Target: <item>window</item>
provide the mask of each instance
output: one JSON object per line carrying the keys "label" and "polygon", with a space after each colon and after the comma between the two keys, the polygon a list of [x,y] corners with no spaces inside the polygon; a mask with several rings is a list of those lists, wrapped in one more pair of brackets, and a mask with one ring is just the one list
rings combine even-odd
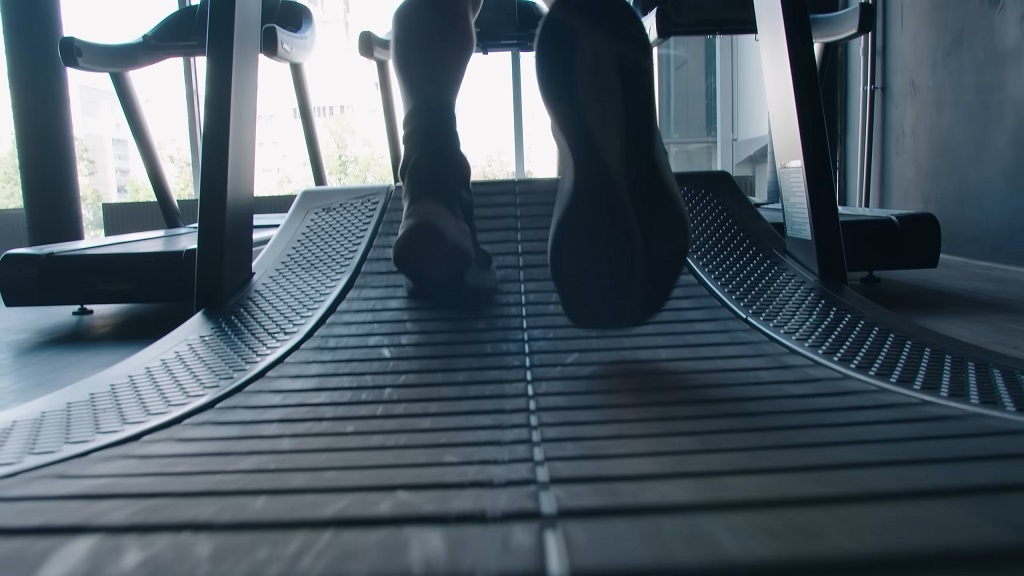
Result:
{"label": "window", "polygon": [[463,151],[470,163],[474,180],[511,179],[515,177],[514,127],[512,93],[512,69],[510,55],[506,53],[496,53],[485,56],[478,54],[471,60],[460,92],[456,110],[460,139]]}
{"label": "window", "polygon": [[768,119],[759,49],[756,36],[724,36],[716,38],[682,37],[673,38],[657,49],[659,122],[672,167],[675,171],[690,171],[720,169],[732,173],[751,196],[765,198],[767,193],[767,161]]}
{"label": "window", "polygon": [[717,76],[715,39],[700,37],[677,37],[663,44],[656,52],[658,74],[659,122],[672,167],[677,171],[711,170],[717,167],[717,129],[716,84]]}
{"label": "window", "polygon": [[[317,50],[305,65],[319,141],[331,185],[346,185],[389,182],[392,177],[375,65],[359,56],[356,47],[358,33],[367,29],[382,34],[390,30],[393,13],[401,0],[301,0],[312,8],[317,26]],[[152,199],[153,192],[107,75],[69,71],[75,132],[79,143],[82,188],[90,198],[105,201]],[[512,92],[512,61],[509,53],[473,56],[457,106],[461,140],[476,179],[514,178],[516,161]],[[294,194],[314,183],[288,65],[260,58],[257,96],[256,195]],[[170,60],[131,74],[172,187],[178,196],[192,196],[192,164],[181,60]],[[179,7],[176,1],[92,0],[62,3],[65,33],[98,42],[114,42],[134,39]],[[523,54],[522,61],[524,145],[525,171],[528,176],[555,176],[557,169],[557,154],[550,130],[550,122],[537,90],[533,54]],[[201,111],[205,103],[205,58],[196,59],[197,92]],[[117,25],[101,15],[119,14]],[[397,110],[403,110],[398,94]]]}
{"label": "window", "polygon": [[[733,174],[750,195],[763,200],[767,199],[767,153],[769,134],[768,113],[760,51],[756,38],[752,36],[736,36],[731,38],[731,58],[723,57],[719,68],[725,69],[731,66],[734,80],[733,89],[720,98],[722,107],[733,111],[731,148],[721,155],[721,161]],[[720,42],[728,40],[723,38]]]}
{"label": "window", "polygon": [[551,131],[551,121],[546,108],[541,98],[537,82],[535,53],[522,54],[522,77],[524,140],[524,165],[526,177],[533,178],[553,177],[558,175],[558,150]]}
{"label": "window", "polygon": [[[359,56],[356,47],[358,32],[369,29],[382,33],[389,31],[392,14],[400,0],[304,0],[313,11],[317,27],[317,44],[315,52],[305,66],[313,116],[329,182],[334,185],[349,185],[390,182],[392,178],[382,112],[376,85],[376,71],[373,64]],[[256,195],[275,195],[294,194],[313,185],[313,177],[288,65],[260,58],[257,113],[265,117],[273,116],[276,121],[257,123]],[[200,65],[200,79],[205,68]]]}
{"label": "window", "polygon": [[6,55],[1,34],[0,36],[0,210],[20,208],[23,204],[17,150],[15,144],[12,108],[10,98],[9,85],[7,81]]}
{"label": "window", "polygon": [[[104,202],[155,200],[152,188],[109,77],[104,74],[67,70],[79,168],[79,178],[87,237],[102,236],[100,204]],[[141,104],[145,120],[153,136],[166,173],[176,196],[193,197],[193,189],[182,64],[182,60],[170,60],[130,73]],[[179,7],[176,0],[154,0],[150,2],[131,0],[91,0],[87,2],[61,2],[64,34],[102,43],[123,42],[137,38]],[[118,14],[117,20],[110,20],[109,14]]]}

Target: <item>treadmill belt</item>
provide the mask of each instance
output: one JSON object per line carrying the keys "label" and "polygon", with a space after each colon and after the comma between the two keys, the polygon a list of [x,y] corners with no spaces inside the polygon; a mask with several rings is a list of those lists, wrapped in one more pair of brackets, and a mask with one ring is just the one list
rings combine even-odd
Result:
{"label": "treadmill belt", "polygon": [[790,350],[739,319],[689,273],[683,274],[665,310],[644,327],[613,331],[580,330],[564,319],[546,267],[546,245],[555,181],[477,184],[476,211],[481,240],[495,257],[500,283],[494,302],[480,310],[445,309],[409,298],[389,259],[402,210],[396,193],[354,286],[310,339],[260,379],[217,405],[141,439],[0,481],[0,550],[6,573],[461,574],[702,572],[857,573],[1010,573],[1024,557],[1024,429],[1018,420],[980,413],[879,387]]}

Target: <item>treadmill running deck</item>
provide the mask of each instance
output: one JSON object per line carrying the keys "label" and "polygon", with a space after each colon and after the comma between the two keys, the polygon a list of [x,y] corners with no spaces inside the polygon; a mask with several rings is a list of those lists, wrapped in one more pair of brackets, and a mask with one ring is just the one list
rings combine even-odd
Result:
{"label": "treadmill running deck", "polygon": [[[574,329],[563,316],[546,267],[546,243],[555,187],[554,181],[478,184],[476,210],[482,240],[495,257],[501,285],[493,303],[478,311],[441,309],[410,299],[389,258],[402,210],[396,193],[354,285],[311,337],[261,378],[202,412],[137,440],[0,481],[0,552],[6,573],[195,574],[457,573],[720,572],[1012,573],[1024,555],[1024,426],[1007,410],[976,411],[873,384],[852,369],[841,373],[740,319],[687,271],[664,311],[646,326],[617,332]],[[691,264],[703,267],[712,243],[736,244],[703,228]],[[716,275],[694,268],[707,283]]]}

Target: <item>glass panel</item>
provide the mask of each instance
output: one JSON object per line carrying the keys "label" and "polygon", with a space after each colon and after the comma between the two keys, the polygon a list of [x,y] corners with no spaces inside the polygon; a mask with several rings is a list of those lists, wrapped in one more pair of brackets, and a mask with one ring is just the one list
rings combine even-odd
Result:
{"label": "glass panel", "polygon": [[[315,75],[322,76],[325,90],[334,90],[346,108],[346,116],[332,121],[327,132],[321,134],[321,142],[325,143],[325,155],[329,180],[341,185],[351,185],[367,183],[389,183],[393,181],[383,109],[379,91],[376,65],[359,55],[357,47],[358,35],[366,29],[382,36],[390,31],[393,13],[402,0],[318,0],[329,9],[332,4],[341,5],[349,14],[346,31],[345,50],[319,47],[325,36],[318,34],[318,51],[323,59],[322,72]],[[404,109],[392,67],[391,78],[399,127],[404,117]],[[343,55],[343,72],[339,74],[337,54]],[[331,50],[326,55],[320,50]]]}
{"label": "glass panel", "polygon": [[473,180],[490,180],[513,179],[515,175],[514,133],[511,61],[509,54],[504,52],[485,55],[476,54],[471,60],[461,90],[456,109],[462,148],[471,164]]}
{"label": "glass panel", "polygon": [[[374,65],[357,54],[358,33],[365,28],[382,34],[390,28],[390,17],[398,0],[305,0],[314,14],[317,27],[317,45],[314,55],[305,65],[313,115],[329,181],[332,185],[348,185],[390,182],[392,178]],[[259,74],[255,194],[260,195],[294,194],[314,184],[289,66],[261,58]]]}
{"label": "glass panel", "polygon": [[768,125],[768,117],[759,47],[755,35],[717,37],[674,37],[658,48],[659,111],[661,127],[673,169],[677,171],[693,171],[719,169],[732,173],[748,195],[766,198]]}
{"label": "glass panel", "polygon": [[[383,113],[374,64],[358,55],[356,43],[360,31],[369,30],[381,35],[390,31],[392,15],[401,0],[345,0],[349,8],[349,40],[345,51],[335,51],[323,71],[324,83],[323,90],[338,90],[355,112],[345,123],[336,122],[333,132],[320,134],[326,153],[331,146],[333,159],[327,161],[331,181],[348,184],[391,181],[390,167]],[[470,163],[474,179],[482,180],[514,178],[514,148],[511,87],[511,62],[507,52],[485,56],[478,54],[471,59],[462,87],[456,109],[462,147]],[[399,127],[404,117],[404,109],[392,66],[392,84],[394,88]],[[346,86],[330,86],[330,82],[338,83],[339,77],[346,79]],[[321,0],[321,3],[340,2],[344,0]],[[318,43],[326,34],[318,33]],[[341,62],[336,54],[343,54]]]}
{"label": "glass panel", "polygon": [[[104,74],[68,70],[68,76],[79,169],[79,179],[82,196],[84,222],[87,238],[102,235],[102,202],[155,201],[152,188],[109,77]],[[131,73],[132,80],[173,192],[180,198],[194,197],[185,103],[183,68],[181,60],[170,60]],[[64,34],[102,43],[126,42],[138,37],[179,7],[174,0],[139,2],[135,0],[91,0],[87,2],[62,2]]]}
{"label": "glass panel", "polygon": [[676,37],[661,45],[657,50],[659,106],[660,124],[672,168],[676,171],[690,171],[709,170],[717,167],[717,123],[716,86],[717,76],[715,44],[713,39],[698,37]]}
{"label": "glass panel", "polygon": [[748,195],[763,200],[767,199],[767,158],[769,134],[768,114],[760,51],[756,38],[750,35],[733,37],[732,42],[733,64],[735,71],[733,92],[731,97],[735,111],[734,120],[734,139],[732,143],[732,153],[733,165],[724,169],[731,171]]}
{"label": "glass panel", "polygon": [[[313,10],[317,26],[317,45],[315,53],[305,66],[320,145],[322,149],[329,182],[333,185],[351,185],[388,182],[392,179],[383,113],[375,65],[358,54],[357,41],[360,32],[367,29],[381,35],[390,31],[393,12],[402,0],[301,0]],[[457,106],[461,141],[471,165],[474,179],[501,179],[514,177],[514,147],[511,97],[511,66],[508,54],[502,53],[488,56],[476,55],[470,63]],[[288,66],[261,58],[259,74],[255,191],[257,195],[292,194],[314,185]],[[197,60],[200,106],[205,104],[205,59]],[[395,78],[392,72],[399,126],[405,114]]]}
{"label": "glass panel", "polygon": [[[357,45],[359,32],[369,30],[383,36],[390,30],[392,14],[402,0],[302,0],[313,11],[317,27],[317,44],[314,55],[305,65],[314,118],[329,182],[333,185],[352,185],[391,182],[392,178],[383,113],[375,65],[358,54]],[[294,194],[314,184],[293,86],[288,66],[261,58],[259,71],[255,189],[257,195]],[[205,59],[197,62],[200,107],[205,105]],[[401,97],[392,71],[399,124],[403,118]]]}
{"label": "glass panel", "polygon": [[524,144],[526,177],[532,178],[554,177],[558,175],[558,151],[551,130],[551,121],[540,94],[537,82],[535,53],[522,53],[522,80],[524,127]]}
{"label": "glass panel", "polygon": [[15,145],[13,119],[10,96],[9,84],[7,80],[7,64],[2,35],[0,33],[0,210],[18,208],[23,206],[17,151]]}

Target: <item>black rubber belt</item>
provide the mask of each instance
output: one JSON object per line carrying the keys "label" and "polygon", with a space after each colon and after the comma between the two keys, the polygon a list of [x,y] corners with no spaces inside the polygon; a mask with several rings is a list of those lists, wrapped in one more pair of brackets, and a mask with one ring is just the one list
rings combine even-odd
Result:
{"label": "black rubber belt", "polygon": [[389,258],[401,211],[396,198],[354,288],[313,338],[260,381],[192,419],[138,441],[0,482],[0,555],[12,575],[65,568],[84,573],[517,573],[685,571],[877,572],[881,567],[979,572],[1016,566],[1024,549],[1024,435],[1020,424],[903,395],[839,374],[774,343],[735,317],[686,273],[664,312],[648,325],[628,331],[590,332],[573,328],[562,315],[546,269],[546,242],[555,182],[479,184],[476,206],[482,239],[495,256],[501,283],[494,305],[475,313],[445,310],[409,300]]}

